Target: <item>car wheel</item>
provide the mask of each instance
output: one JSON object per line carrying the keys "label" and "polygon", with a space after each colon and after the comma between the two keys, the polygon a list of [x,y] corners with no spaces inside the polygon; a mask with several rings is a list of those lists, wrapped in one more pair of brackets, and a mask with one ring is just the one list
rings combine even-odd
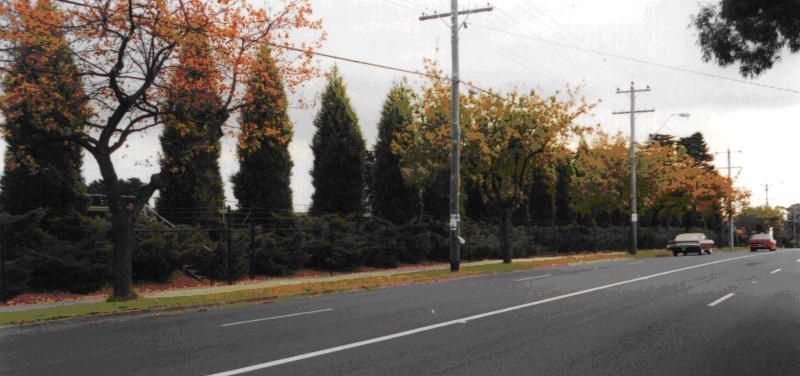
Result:
{"label": "car wheel", "polygon": [[679,252],[675,251],[672,252],[674,257],[677,257]]}
{"label": "car wheel", "polygon": [[756,248],[751,248],[751,250],[750,248],[751,252],[756,252]]}
{"label": "car wheel", "polygon": [[713,250],[712,248],[711,248],[707,250],[707,252],[709,255],[712,254]]}
{"label": "car wheel", "polygon": [[688,252],[684,251],[681,253],[685,256],[688,254],[686,253]]}

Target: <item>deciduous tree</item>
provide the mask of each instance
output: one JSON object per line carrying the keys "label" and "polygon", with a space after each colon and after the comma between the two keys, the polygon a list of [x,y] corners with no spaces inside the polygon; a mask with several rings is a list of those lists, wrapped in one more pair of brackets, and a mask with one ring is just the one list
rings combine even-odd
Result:
{"label": "deciduous tree", "polygon": [[[702,225],[716,229],[721,223],[722,208],[727,208],[729,203],[739,206],[746,198],[746,192],[734,188],[731,181],[723,177],[715,170],[706,168],[689,155],[684,147],[671,143],[664,145],[655,142],[646,147],[637,144],[637,191],[644,222],[660,225],[681,225],[689,227]],[[612,136],[598,131],[592,143],[580,148],[575,166],[579,173],[575,176],[571,187],[573,208],[581,215],[585,222],[596,224],[598,219],[605,217],[626,219],[622,213],[628,212],[630,199],[629,146],[622,134]]]}
{"label": "deciduous tree", "polygon": [[692,17],[692,25],[698,32],[698,43],[703,53],[703,60],[707,62],[712,60],[721,66],[727,66],[738,62],[740,74],[745,77],[754,77],[772,68],[786,50],[793,54],[800,51],[800,3],[792,0],[780,1],[746,0],[720,0],[716,3],[703,5],[698,14]]}
{"label": "deciduous tree", "polygon": [[748,237],[757,233],[767,233],[772,229],[774,234],[779,234],[783,229],[785,219],[782,212],[779,208],[773,208],[765,206],[759,207],[744,207],[739,215],[736,216],[736,222],[737,227],[743,229]]}
{"label": "deciduous tree", "polygon": [[[401,157],[400,166],[404,181],[418,193],[420,215],[426,214],[438,217],[449,213],[449,189],[450,122],[449,81],[443,79],[443,73],[436,60],[427,58],[423,60],[427,74],[430,80],[419,92],[409,92],[412,111],[412,122],[395,132],[395,138],[392,142],[392,152]],[[461,123],[465,117],[461,111]],[[421,152],[409,153],[413,149]]]}
{"label": "deciduous tree", "polygon": [[[146,185],[139,178],[131,178],[129,179],[120,179],[121,194],[127,198],[130,203]],[[106,189],[105,185],[101,179],[91,182],[87,187],[87,193],[91,195],[99,195],[97,196],[93,196],[91,200],[93,205],[100,205],[107,206],[108,204]]]}
{"label": "deciduous tree", "polygon": [[[560,92],[545,98],[532,91],[527,94],[509,93],[505,98],[490,92],[460,98],[462,134],[462,152],[466,163],[462,166],[462,173],[481,187],[481,199],[500,214],[502,219],[502,254],[504,263],[511,263],[512,251],[510,244],[512,214],[526,199],[525,195],[532,182],[532,169],[537,165],[554,164],[556,156],[565,154],[568,143],[589,129],[575,123],[576,118],[589,112],[593,106],[579,98],[576,91],[568,89],[560,100]],[[449,111],[450,96],[447,83],[441,76],[435,65],[428,64],[428,83],[416,104],[415,119],[398,138],[398,150],[404,150],[402,160],[406,174],[421,181],[429,180],[432,175],[449,165],[450,126],[441,126],[440,113]]]}
{"label": "deciduous tree", "polygon": [[[78,72],[73,74],[66,70],[36,69],[39,73],[54,79],[66,76],[83,78],[85,100],[81,103],[92,111],[83,122],[84,130],[72,127],[78,116],[65,112],[59,112],[59,132],[65,141],[82,146],[96,160],[109,196],[109,208],[112,216],[113,266],[113,294],[116,299],[128,299],[133,296],[131,285],[131,257],[134,218],[155,191],[161,187],[161,176],[173,169],[182,158],[176,157],[166,161],[130,205],[122,196],[117,168],[112,160],[113,153],[137,141],[132,136],[162,125],[170,127],[176,124],[162,122],[171,114],[173,99],[169,94],[191,89],[191,81],[173,79],[180,66],[177,49],[201,29],[215,58],[212,71],[198,73],[220,75],[218,91],[220,106],[208,133],[183,150],[187,156],[197,149],[210,147],[220,132],[234,134],[234,129],[224,127],[229,116],[248,104],[243,83],[251,76],[268,74],[257,69],[255,54],[265,43],[299,49],[301,54],[282,47],[276,58],[291,90],[318,73],[311,55],[324,37],[320,22],[311,18],[312,9],[308,0],[268,1],[266,9],[241,0],[162,0],[141,2],[117,0],[99,2],[87,0],[58,1],[60,11],[41,15],[32,10],[25,0],[0,1],[0,63],[4,72],[9,72],[16,41],[33,37],[24,26],[26,18],[37,17],[43,20],[42,26],[51,36],[60,30],[69,44]],[[22,91],[3,91],[3,105],[13,106],[27,101],[46,108],[47,102],[38,98],[48,98],[51,86],[28,86]],[[63,53],[54,38],[49,36],[42,49],[48,54]],[[310,29],[308,44],[296,45],[294,30]],[[198,125],[188,122],[182,125],[184,130],[196,129]]]}

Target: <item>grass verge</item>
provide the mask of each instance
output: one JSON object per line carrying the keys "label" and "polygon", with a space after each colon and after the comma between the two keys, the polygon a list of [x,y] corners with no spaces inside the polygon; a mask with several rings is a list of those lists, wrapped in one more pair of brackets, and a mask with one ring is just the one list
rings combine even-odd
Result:
{"label": "grass verge", "polygon": [[[133,300],[120,302],[88,303],[58,306],[14,312],[0,312],[0,325],[16,325],[84,317],[92,317],[117,314],[138,314],[144,316],[159,316],[203,309],[250,305],[301,297],[310,297],[333,293],[354,292],[426,283],[525,270],[586,262],[591,262],[624,258],[631,258],[625,254],[616,254],[598,254],[566,256],[555,259],[542,260],[532,259],[509,264],[495,263],[463,266],[459,272],[452,273],[448,270],[437,270],[419,271],[400,274],[354,278],[343,278],[339,280],[249,289],[245,287],[238,291],[214,293],[181,297],[149,298],[141,297]],[[635,258],[656,257],[657,251],[640,251]]]}

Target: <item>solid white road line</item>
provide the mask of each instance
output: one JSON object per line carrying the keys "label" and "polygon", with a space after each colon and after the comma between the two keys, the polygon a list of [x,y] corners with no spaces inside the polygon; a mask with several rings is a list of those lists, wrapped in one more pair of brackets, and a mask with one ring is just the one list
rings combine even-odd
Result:
{"label": "solid white road line", "polygon": [[730,293],[713,302],[708,305],[710,307],[716,306],[718,304],[735,295],[734,293]]}
{"label": "solid white road line", "polygon": [[796,262],[800,263],[800,259],[799,258]]}
{"label": "solid white road line", "polygon": [[514,280],[516,281],[523,281],[527,280],[538,279],[552,276],[551,274],[547,274],[545,275],[544,275],[532,277],[517,279]]}
{"label": "solid white road line", "polygon": [[774,274],[782,270],[783,269],[777,269],[773,271],[769,274]]}
{"label": "solid white road line", "polygon": [[244,321],[225,324],[221,325],[224,327],[236,325],[256,322],[277,319],[310,314],[324,312],[328,311],[332,311],[334,309],[323,309],[321,310],[311,311],[279,316],[264,318]]}
{"label": "solid white road line", "polygon": [[645,262],[646,261],[639,261],[635,262],[628,263],[625,265],[632,265],[641,264]]}
{"label": "solid white road line", "polygon": [[522,309],[606,289],[631,283],[702,267],[737,260],[774,254],[772,253],[762,253],[758,254],[737,257],[700,264],[619,282],[578,291],[541,300],[462,318],[418,328],[402,332],[366,340],[303,354],[241,368],[209,375],[210,376],[231,376],[312,358],[328,354],[390,340],[457,324],[467,324],[465,322]]}

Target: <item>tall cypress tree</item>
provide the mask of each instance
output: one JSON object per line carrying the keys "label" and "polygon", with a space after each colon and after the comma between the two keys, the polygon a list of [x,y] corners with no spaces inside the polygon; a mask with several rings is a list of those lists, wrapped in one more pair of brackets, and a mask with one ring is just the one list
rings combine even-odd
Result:
{"label": "tall cypress tree", "polygon": [[690,136],[681,138],[676,142],[680,145],[686,148],[687,152],[694,160],[694,166],[700,166],[710,171],[714,170],[713,161],[715,157],[711,154],[702,134],[703,133],[697,132]]}
{"label": "tall cypress tree", "polygon": [[375,163],[372,173],[373,185],[372,190],[373,200],[372,213],[396,223],[404,223],[413,218],[418,212],[417,192],[403,181],[399,163],[401,157],[392,151],[391,146],[395,132],[410,124],[412,113],[408,89],[401,85],[397,85],[391,90],[384,102],[378,127],[378,137],[375,146]]}
{"label": "tall cypress tree", "polygon": [[[3,80],[3,91],[11,98],[26,98],[20,101],[10,99],[0,105],[5,122],[2,126],[7,144],[4,173],[0,181],[0,204],[4,210],[12,214],[22,214],[40,207],[47,208],[51,215],[59,216],[72,212],[85,210],[88,204],[85,185],[81,172],[83,163],[80,147],[65,142],[64,136],[82,130],[87,111],[84,92],[71,52],[63,35],[51,28],[42,27],[44,22],[59,22],[59,14],[54,8],[50,0],[40,0],[35,6],[35,12],[42,17],[29,17],[25,19],[28,34],[21,38],[12,51],[13,61]],[[47,97],[26,95],[26,87],[48,87]],[[49,72],[65,72],[68,74],[54,74]]]}
{"label": "tall cypress tree", "polygon": [[[182,45],[179,53],[180,69],[172,76],[173,81],[180,80],[186,84],[177,86],[189,88],[178,92],[172,92],[168,107],[164,130],[160,138],[163,153],[162,164],[170,165],[169,173],[162,175],[162,185],[156,207],[160,214],[174,223],[207,226],[215,226],[219,211],[224,206],[224,191],[219,165],[221,129],[215,125],[220,124],[219,117],[226,116],[218,92],[219,77],[204,72],[214,72],[209,67],[213,65],[213,56],[206,38],[200,31],[189,35]],[[182,158],[186,150],[200,141],[204,134],[211,134],[214,141],[199,147],[194,147],[190,153]]]}
{"label": "tall cypress tree", "polygon": [[[271,49],[265,46],[257,57],[262,73],[254,75],[249,82],[247,94],[250,98],[250,105],[241,112],[240,123],[241,131],[237,153],[240,160],[240,170],[231,177],[233,191],[241,209],[255,208],[265,210],[271,213],[287,214],[292,212],[292,193],[290,185],[291,170],[293,165],[288,149],[293,134],[292,125],[287,112],[288,105],[283,83],[280,73],[271,55]],[[261,130],[264,136],[258,137],[251,136],[254,130]],[[269,219],[259,215],[263,224],[269,223]],[[255,150],[248,147],[255,144]]]}
{"label": "tall cypress tree", "polygon": [[356,115],[352,109],[341,77],[338,72],[338,68],[334,67],[332,71],[327,85],[321,97],[321,108],[314,121],[317,131],[314,135],[311,148],[314,155],[314,160],[311,175],[315,190],[312,197],[311,213],[335,213],[344,214],[363,212],[363,193],[366,145]]}

